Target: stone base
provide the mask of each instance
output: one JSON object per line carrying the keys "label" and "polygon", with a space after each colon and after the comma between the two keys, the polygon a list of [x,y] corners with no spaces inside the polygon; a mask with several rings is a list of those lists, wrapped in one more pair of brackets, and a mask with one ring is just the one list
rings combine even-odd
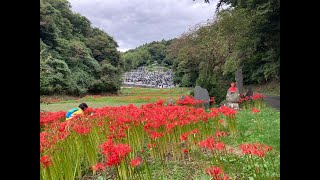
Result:
{"label": "stone base", "polygon": [[233,109],[238,110],[239,110],[239,103],[232,103],[228,102],[227,104],[226,102],[226,106]]}

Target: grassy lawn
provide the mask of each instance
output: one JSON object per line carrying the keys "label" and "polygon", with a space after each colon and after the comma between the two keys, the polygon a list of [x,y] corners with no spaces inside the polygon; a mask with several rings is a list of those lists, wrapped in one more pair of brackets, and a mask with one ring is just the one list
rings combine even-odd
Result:
{"label": "grassy lawn", "polygon": [[115,96],[105,96],[101,95],[101,96],[88,95],[82,98],[73,98],[68,97],[69,100],[63,100],[68,98],[58,96],[52,97],[42,97],[49,99],[51,98],[60,99],[59,102],[47,103],[40,103],[40,109],[43,111],[48,111],[52,112],[59,111],[68,111],[68,110],[78,106],[79,104],[83,102],[87,103],[89,107],[96,108],[100,108],[106,106],[121,106],[125,105],[132,104],[139,107],[142,104],[150,103],[155,102],[159,99],[169,100],[169,98],[176,100],[183,95],[186,95],[190,89],[188,88],[178,88],[166,89],[144,88],[121,88],[119,95]]}

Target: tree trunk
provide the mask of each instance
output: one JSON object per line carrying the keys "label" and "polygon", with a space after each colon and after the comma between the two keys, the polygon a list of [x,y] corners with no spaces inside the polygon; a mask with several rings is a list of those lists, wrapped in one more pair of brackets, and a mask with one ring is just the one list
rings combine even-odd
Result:
{"label": "tree trunk", "polygon": [[237,71],[236,70],[235,75],[236,85],[238,89],[240,94],[243,93],[244,93],[243,90],[243,80],[242,67],[239,67]]}

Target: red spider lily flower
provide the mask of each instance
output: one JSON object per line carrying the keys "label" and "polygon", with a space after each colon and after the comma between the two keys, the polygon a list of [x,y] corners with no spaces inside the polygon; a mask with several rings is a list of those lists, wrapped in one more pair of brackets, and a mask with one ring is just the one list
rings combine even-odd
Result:
{"label": "red spider lily flower", "polygon": [[188,149],[186,148],[187,149],[183,149],[183,153],[186,154],[188,153]]}
{"label": "red spider lily flower", "polygon": [[205,140],[201,141],[200,142],[199,144],[201,148],[206,148],[210,150],[211,150],[215,147],[214,143],[215,141],[213,137],[210,137]]}
{"label": "red spider lily flower", "polygon": [[220,124],[223,124],[224,122],[223,118],[222,120],[221,118],[219,121]]}
{"label": "red spider lily flower", "polygon": [[60,132],[64,132],[66,130],[66,126],[67,127],[70,125],[70,121],[63,121],[65,122],[61,122],[59,125],[59,130]]}
{"label": "red spider lily flower", "polygon": [[131,152],[131,149],[129,145],[125,144],[113,144],[112,140],[109,139],[101,145],[102,153],[103,154],[104,154],[107,160],[106,164],[107,166],[111,166],[118,165],[123,158],[129,153]]}
{"label": "red spider lily flower", "polygon": [[188,132],[183,134],[180,136],[180,139],[182,142],[187,141],[188,136]]}
{"label": "red spider lily flower", "polygon": [[225,115],[225,116],[229,116],[233,117],[237,112],[237,111],[231,108],[224,106],[220,106],[222,107],[218,108],[219,112]]}
{"label": "red spider lily flower", "polygon": [[271,151],[273,147],[262,144],[258,143],[254,143],[252,144],[244,144],[240,145],[241,150],[242,148],[242,153],[245,154],[251,154],[256,155],[260,157],[263,157],[267,151]]}
{"label": "red spider lily flower", "polygon": [[192,97],[191,96],[187,96],[182,100],[179,99],[176,103],[178,105],[195,105],[200,104],[204,101],[200,100],[196,100]]}
{"label": "red spider lily flower", "polygon": [[255,113],[259,113],[261,110],[254,108],[252,108],[252,112]]}
{"label": "red spider lily flower", "polygon": [[44,167],[45,168],[51,165],[52,164],[49,156],[45,155],[46,156],[42,156],[40,159],[40,162]]}
{"label": "red spider lily flower", "polygon": [[81,134],[87,134],[91,131],[90,130],[89,128],[82,125],[75,124],[73,127],[73,129],[76,133]]}
{"label": "red spider lily flower", "polygon": [[96,165],[92,166],[92,170],[95,171],[97,171],[102,170],[102,172],[105,168],[104,164],[102,163],[97,163]]}
{"label": "red spider lily flower", "polygon": [[216,134],[215,132],[215,137],[227,136],[227,132],[225,132],[217,130]]}
{"label": "red spider lily flower", "polygon": [[214,105],[216,103],[214,97],[210,97],[210,103],[211,101]]}
{"label": "red spider lily flower", "polygon": [[251,100],[263,99],[265,96],[262,94],[257,93],[255,94],[249,98],[253,99]]}
{"label": "red spider lily flower", "polygon": [[140,157],[133,159],[130,163],[131,166],[134,167],[139,166],[142,162]]}
{"label": "red spider lily flower", "polygon": [[157,132],[152,132],[150,136],[151,136],[151,139],[154,139],[162,137],[164,134],[164,133],[159,132],[161,133]]}
{"label": "red spider lily flower", "polygon": [[223,142],[218,142],[215,144],[215,148],[218,150],[220,150],[224,149],[225,145]]}
{"label": "red spider lily flower", "polygon": [[195,134],[199,133],[199,130],[197,129],[195,129],[191,131],[190,130],[190,134]]}
{"label": "red spider lily flower", "polygon": [[163,105],[165,101],[161,99],[157,101],[156,104],[158,106],[163,106]]}
{"label": "red spider lily flower", "polygon": [[58,136],[59,140],[63,140],[69,136],[70,135],[69,132],[61,132],[61,134],[60,132]]}
{"label": "red spider lily flower", "polygon": [[213,167],[207,168],[205,171],[207,172],[205,173],[215,178],[216,179],[218,179],[218,175],[223,173],[223,170],[219,167],[215,166],[211,166]]}
{"label": "red spider lily flower", "polygon": [[156,146],[156,143],[151,143],[153,144],[148,143],[150,144],[147,144],[147,147],[150,149]]}
{"label": "red spider lily flower", "polygon": [[224,175],[223,180],[229,180],[229,179],[228,175]]}

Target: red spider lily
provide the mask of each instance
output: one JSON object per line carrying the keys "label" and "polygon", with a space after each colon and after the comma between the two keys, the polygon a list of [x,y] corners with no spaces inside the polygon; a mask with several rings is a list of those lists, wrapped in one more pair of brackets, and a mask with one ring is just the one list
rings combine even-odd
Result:
{"label": "red spider lily", "polygon": [[156,143],[151,143],[153,144],[147,144],[147,147],[150,149],[156,146]]}
{"label": "red spider lily", "polygon": [[130,146],[126,144],[113,144],[112,140],[109,139],[101,145],[102,153],[103,154],[104,154],[107,160],[106,164],[107,166],[111,166],[118,165],[120,162],[131,150]]}
{"label": "red spider lily", "polygon": [[140,157],[133,159],[130,163],[131,166],[134,167],[139,166],[142,162]]}
{"label": "red spider lily", "polygon": [[195,129],[191,131],[190,130],[189,134],[196,134],[200,131],[197,129]]}
{"label": "red spider lily", "polygon": [[158,106],[163,106],[163,105],[165,101],[161,99],[157,101],[156,104]]}
{"label": "red spider lily", "polygon": [[90,130],[89,128],[82,125],[75,124],[73,127],[73,129],[76,133],[81,134],[87,134],[91,131]]}
{"label": "red spider lily", "polygon": [[261,110],[254,108],[252,108],[252,112],[255,113],[259,113]]}
{"label": "red spider lily", "polygon": [[44,167],[45,168],[51,165],[52,164],[49,156],[45,155],[46,156],[42,156],[40,159],[40,162]]}
{"label": "red spider lily", "polygon": [[218,122],[221,124],[225,123],[224,122],[223,118],[222,120],[221,118]]}
{"label": "red spider lily", "polygon": [[40,115],[40,125],[44,126],[48,126],[50,124],[54,122],[60,122],[60,120],[65,119],[66,112],[60,111],[58,112],[41,112]]}
{"label": "red spider lily", "polygon": [[215,132],[215,137],[227,136],[227,132],[225,132],[217,130],[216,134]]}
{"label": "red spider lily", "polygon": [[257,93],[255,94],[249,98],[253,99],[251,100],[263,99],[265,96],[262,94]]}
{"label": "red spider lily", "polygon": [[218,179],[218,175],[222,174],[223,172],[223,170],[219,167],[215,166],[211,166],[213,167],[207,168],[205,171],[207,172],[205,173],[211,176],[215,178],[213,179]]}
{"label": "red spider lily", "polygon": [[214,97],[210,97],[210,103],[211,101],[214,105],[216,103]]}
{"label": "red spider lily", "polygon": [[200,100],[196,100],[192,97],[191,96],[187,96],[182,100],[179,99],[176,103],[178,105],[195,105],[200,104],[204,101]]}
{"label": "red spider lily", "polygon": [[215,139],[212,137],[210,137],[205,140],[199,142],[200,147],[202,148],[206,148],[210,150],[212,150],[215,146],[214,141],[215,143]]}
{"label": "red spider lily", "polygon": [[225,148],[225,144],[222,142],[217,142],[215,145],[215,149],[220,150],[224,149]]}
{"label": "red spider lily", "polygon": [[159,132],[161,133],[157,132],[152,132],[150,136],[152,140],[153,139],[154,141],[154,139],[162,137],[164,134],[164,133]]}
{"label": "red spider lily", "polygon": [[92,166],[92,170],[95,171],[97,171],[102,170],[102,172],[105,168],[104,164],[102,163],[97,163],[97,164]]}
{"label": "red spider lily", "polygon": [[187,141],[188,137],[188,135],[192,134],[193,135],[198,133],[200,131],[197,129],[195,129],[188,132],[184,133],[180,136],[180,139],[182,142]]}
{"label": "red spider lily", "polygon": [[183,149],[183,153],[186,154],[187,154],[189,150],[186,148],[187,149]]}
{"label": "red spider lily", "polygon": [[225,116],[234,117],[234,115],[235,115],[237,111],[231,108],[224,106],[220,106],[222,107],[218,108],[219,112],[225,115]]}
{"label": "red spider lily", "polygon": [[187,141],[188,136],[188,132],[183,134],[180,136],[180,139],[182,142]]}
{"label": "red spider lily", "polygon": [[242,148],[242,153],[245,154],[251,154],[256,155],[260,157],[263,157],[267,151],[271,151],[273,147],[262,144],[258,143],[254,143],[252,144],[244,144],[240,145],[241,150]]}
{"label": "red spider lily", "polygon": [[249,101],[249,97],[247,96],[243,98],[240,98],[239,103],[245,102]]}

